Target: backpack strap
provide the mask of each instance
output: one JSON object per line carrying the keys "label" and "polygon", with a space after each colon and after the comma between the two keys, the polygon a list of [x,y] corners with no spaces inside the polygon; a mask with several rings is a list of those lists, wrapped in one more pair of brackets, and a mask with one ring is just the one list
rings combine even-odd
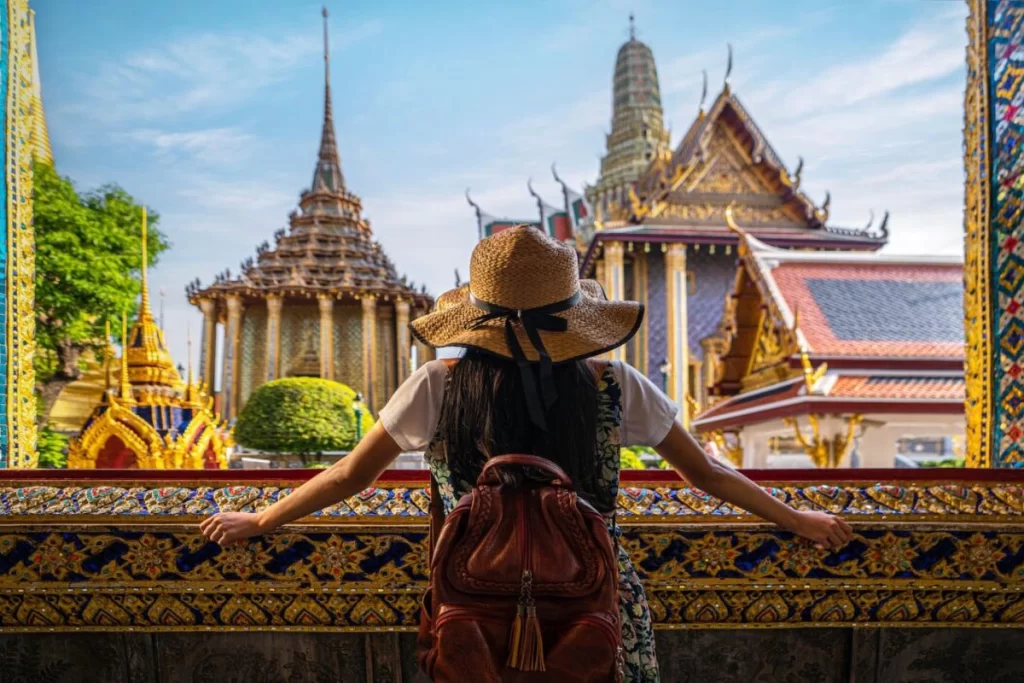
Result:
{"label": "backpack strap", "polygon": [[505,455],[490,458],[485,464],[477,481],[477,485],[499,483],[494,469],[509,466],[518,466],[529,467],[541,471],[550,476],[559,484],[565,487],[572,487],[572,480],[560,467],[548,459],[531,455]]}
{"label": "backpack strap", "polygon": [[[445,519],[443,504],[439,490],[439,486],[432,472],[428,470],[430,473],[430,518],[428,542],[428,551],[427,556],[428,566],[432,558],[435,543]],[[448,358],[446,359],[441,359],[450,372],[458,362],[459,358]]]}

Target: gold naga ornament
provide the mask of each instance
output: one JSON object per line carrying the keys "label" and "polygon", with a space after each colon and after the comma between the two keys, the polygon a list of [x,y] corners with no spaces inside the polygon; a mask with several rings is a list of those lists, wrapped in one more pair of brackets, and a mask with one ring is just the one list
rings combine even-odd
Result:
{"label": "gold naga ornament", "polygon": [[78,436],[69,443],[68,468],[226,469],[228,449],[233,445],[226,425],[214,411],[214,401],[203,384],[193,379],[191,361],[191,338],[189,338],[189,367],[187,381],[183,381],[169,354],[162,329],[156,324],[150,308],[147,275],[147,234],[146,211],[143,207],[142,237],[141,298],[138,318],[129,332],[126,315],[122,314],[122,347],[118,387],[114,387],[111,370],[113,354],[109,347],[110,329],[107,323],[108,348],[105,358],[107,366],[107,383],[106,390]]}

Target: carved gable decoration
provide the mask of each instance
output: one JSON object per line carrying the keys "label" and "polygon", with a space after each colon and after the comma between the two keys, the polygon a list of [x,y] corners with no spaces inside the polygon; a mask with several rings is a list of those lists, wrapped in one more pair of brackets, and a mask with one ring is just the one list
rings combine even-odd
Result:
{"label": "carved gable decoration", "polygon": [[716,124],[712,132],[706,162],[698,162],[696,168],[685,188],[688,193],[741,194],[763,194],[774,193],[774,189],[769,187],[766,182],[754,172],[748,156],[738,145],[722,124]]}
{"label": "carved gable decoration", "polygon": [[742,380],[743,391],[750,390],[788,379],[794,375],[788,364],[788,358],[799,350],[792,332],[776,322],[771,314],[765,311],[762,315],[748,369],[746,375]]}

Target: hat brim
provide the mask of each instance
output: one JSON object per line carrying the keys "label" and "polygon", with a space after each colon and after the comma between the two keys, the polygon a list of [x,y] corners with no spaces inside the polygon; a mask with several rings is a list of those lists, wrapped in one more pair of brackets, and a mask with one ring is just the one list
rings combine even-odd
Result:
{"label": "hat brim", "polygon": [[[581,287],[584,295],[571,309],[554,315],[568,320],[567,330],[561,332],[539,331],[542,342],[553,362],[559,363],[582,359],[602,354],[622,345],[635,335],[643,320],[644,306],[637,301],[610,301],[598,296],[590,287]],[[470,325],[485,313],[469,301],[469,288],[464,286],[441,295],[446,299],[446,307],[415,319],[410,324],[413,335],[421,342],[432,347],[454,347],[473,348],[501,357],[511,359],[512,355],[507,346],[504,319],[491,320],[473,329]],[[536,363],[540,356],[519,324],[514,329],[521,347],[528,360]]]}

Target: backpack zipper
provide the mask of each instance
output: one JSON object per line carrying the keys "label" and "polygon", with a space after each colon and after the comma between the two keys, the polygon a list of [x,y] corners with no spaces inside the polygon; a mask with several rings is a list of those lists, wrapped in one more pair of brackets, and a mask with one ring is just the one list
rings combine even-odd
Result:
{"label": "backpack zipper", "polygon": [[520,553],[522,570],[519,602],[515,619],[510,633],[508,658],[506,662],[507,667],[524,671],[545,671],[544,652],[541,628],[537,617],[532,585],[533,576],[530,564],[530,541],[529,519],[526,509],[526,496],[529,491],[519,490],[517,494],[517,510],[519,515],[520,543]]}

